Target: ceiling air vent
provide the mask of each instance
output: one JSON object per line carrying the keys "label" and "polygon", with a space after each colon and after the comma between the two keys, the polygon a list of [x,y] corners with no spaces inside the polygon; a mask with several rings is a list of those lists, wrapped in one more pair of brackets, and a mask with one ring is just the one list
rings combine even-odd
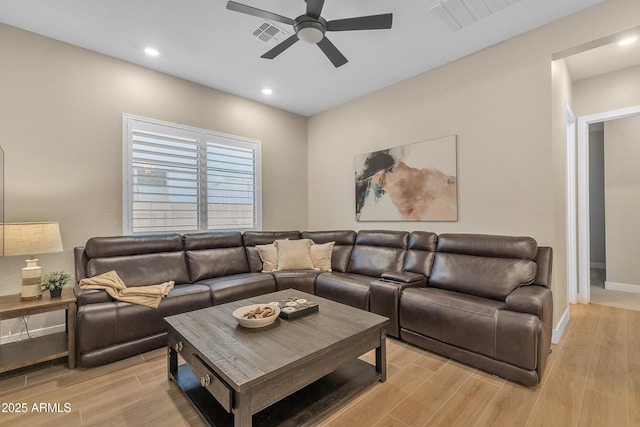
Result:
{"label": "ceiling air vent", "polygon": [[427,7],[427,12],[431,13],[437,17],[452,31],[457,31],[512,5],[522,0],[436,0]]}
{"label": "ceiling air vent", "polygon": [[265,43],[271,44],[282,41],[290,35],[290,34],[279,27],[269,22],[266,21],[261,25],[254,31],[253,30],[252,36],[260,40]]}

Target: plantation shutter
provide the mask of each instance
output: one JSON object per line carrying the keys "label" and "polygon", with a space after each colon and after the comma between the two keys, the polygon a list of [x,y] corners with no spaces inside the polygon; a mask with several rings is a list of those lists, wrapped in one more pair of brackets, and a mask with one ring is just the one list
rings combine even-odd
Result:
{"label": "plantation shutter", "polygon": [[133,130],[132,158],[132,171],[133,233],[151,233],[161,231],[197,231],[199,210],[198,197],[198,141],[139,130]]}
{"label": "plantation shutter", "polygon": [[143,234],[165,232],[187,232],[211,230],[258,230],[260,226],[260,145],[258,141],[161,122],[123,115],[123,137],[125,178],[123,182],[124,216],[124,234]]}
{"label": "plantation shutter", "polygon": [[219,142],[207,142],[207,186],[208,208],[208,229],[251,229],[257,227],[255,207],[256,191],[255,185],[256,179],[256,153],[254,149],[240,146],[233,146]]}

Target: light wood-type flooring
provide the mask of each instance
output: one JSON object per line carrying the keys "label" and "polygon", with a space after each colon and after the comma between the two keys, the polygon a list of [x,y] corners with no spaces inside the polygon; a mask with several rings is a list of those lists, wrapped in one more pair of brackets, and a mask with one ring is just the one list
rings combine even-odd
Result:
{"label": "light wood-type flooring", "polygon": [[[523,387],[392,339],[387,340],[388,381],[371,386],[368,390],[329,414],[316,425],[321,426],[492,426],[640,426],[640,312],[591,304],[572,306],[570,322],[560,343],[554,346],[542,384],[535,389]],[[27,404],[27,413],[0,413],[0,426],[84,426],[88,425],[157,426],[198,426],[205,425],[174,383],[167,382],[166,350],[160,349],[98,368],[69,370],[61,363],[0,375],[0,400],[6,412],[11,404]],[[33,412],[33,403],[44,404],[48,412]],[[363,357],[373,361],[373,356],[368,354]]]}

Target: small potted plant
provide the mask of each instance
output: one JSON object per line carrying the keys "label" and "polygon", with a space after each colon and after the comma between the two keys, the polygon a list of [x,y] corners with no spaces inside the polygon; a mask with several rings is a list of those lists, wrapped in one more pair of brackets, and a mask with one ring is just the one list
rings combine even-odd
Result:
{"label": "small potted plant", "polygon": [[71,278],[71,275],[60,271],[55,271],[44,275],[41,284],[41,291],[49,290],[52,298],[61,296],[62,288],[68,283]]}

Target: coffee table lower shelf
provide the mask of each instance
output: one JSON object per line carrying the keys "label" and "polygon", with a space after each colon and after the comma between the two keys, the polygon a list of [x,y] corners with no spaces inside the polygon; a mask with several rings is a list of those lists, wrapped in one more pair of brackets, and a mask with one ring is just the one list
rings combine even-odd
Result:
{"label": "coffee table lower shelf", "polygon": [[[307,425],[323,416],[330,410],[380,380],[381,374],[377,372],[374,366],[360,359],[355,359],[322,378],[267,408],[253,415],[253,426],[289,426],[294,427]],[[234,425],[233,414],[228,413],[200,384],[199,380],[192,372],[188,364],[184,364],[179,366],[177,371],[170,376],[177,383],[200,414],[211,426],[225,427]]]}

